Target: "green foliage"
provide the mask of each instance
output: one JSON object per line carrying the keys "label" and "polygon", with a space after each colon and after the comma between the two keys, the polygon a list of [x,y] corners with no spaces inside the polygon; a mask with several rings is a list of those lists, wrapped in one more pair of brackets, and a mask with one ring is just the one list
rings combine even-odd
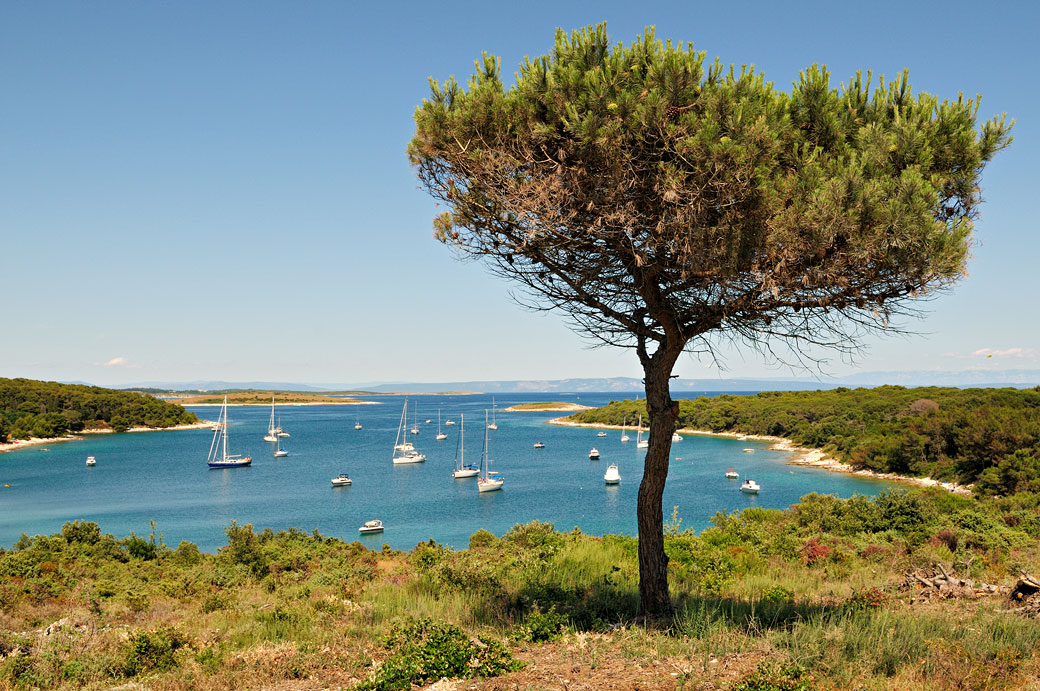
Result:
{"label": "green foliage", "polygon": [[[978,490],[989,495],[1040,490],[1040,389],[964,389],[929,387],[909,389],[895,385],[867,389],[836,389],[827,391],[763,392],[753,395],[725,395],[680,401],[680,413],[676,426],[708,431],[783,436],[802,446],[822,448],[841,461],[879,471],[978,483]],[[644,400],[615,401],[602,408],[580,412],[568,418],[578,422],[620,425],[646,413]]]}
{"label": "green foliage", "polygon": [[384,645],[391,653],[378,669],[373,679],[354,686],[359,690],[376,690],[409,689],[413,685],[443,678],[491,677],[522,668],[522,663],[514,659],[499,641],[481,636],[479,645],[472,642],[463,630],[451,624],[434,622],[428,619],[395,624],[384,639]]}
{"label": "green foliage", "polygon": [[806,669],[796,664],[777,665],[765,663],[736,686],[731,687],[732,691],[812,691],[816,688],[813,679]]}
{"label": "green foliage", "polygon": [[162,428],[197,422],[197,417],[180,406],[142,394],[81,385],[72,385],[23,379],[0,378],[0,443],[8,436],[16,438],[40,437],[44,438],[60,436],[88,428],[110,428],[116,431],[124,431],[130,427],[141,426]]}
{"label": "green foliage", "polygon": [[541,612],[537,607],[529,613],[525,625],[519,628],[516,637],[521,640],[536,642],[554,641],[560,639],[569,623],[568,617],[556,612],[555,604],[545,612]]}
{"label": "green foliage", "polygon": [[127,676],[132,676],[153,671],[162,671],[172,668],[176,663],[174,655],[177,650],[189,645],[188,639],[173,627],[163,627],[154,631],[137,633],[128,641],[125,653],[124,669]]}

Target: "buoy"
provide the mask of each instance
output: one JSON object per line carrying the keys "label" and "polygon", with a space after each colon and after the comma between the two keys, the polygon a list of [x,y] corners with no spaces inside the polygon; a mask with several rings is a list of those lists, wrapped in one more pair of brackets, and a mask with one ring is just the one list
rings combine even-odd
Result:
{"label": "buoy", "polygon": [[9,484],[5,484],[4,487],[11,487],[11,485]]}

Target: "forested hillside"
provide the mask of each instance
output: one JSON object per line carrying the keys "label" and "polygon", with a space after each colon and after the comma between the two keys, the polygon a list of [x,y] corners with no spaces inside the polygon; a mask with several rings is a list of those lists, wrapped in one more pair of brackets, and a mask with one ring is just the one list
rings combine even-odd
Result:
{"label": "forested hillside", "polygon": [[21,379],[0,379],[0,442],[31,437],[54,437],[86,429],[109,428],[119,432],[135,426],[142,426],[162,428],[197,422],[198,418],[180,406],[164,402],[147,395],[98,387]]}
{"label": "forested hillside", "polygon": [[[910,388],[888,386],[865,389],[840,388],[826,391],[768,392],[745,396],[726,395],[681,401],[678,426],[716,432],[731,432],[785,437],[802,446],[823,448],[839,460],[880,471],[977,483],[977,489],[989,493],[1009,494],[1023,490],[1040,491],[1040,387],[1026,390],[1006,389]],[[602,408],[581,412],[567,418],[576,422],[632,425],[640,413],[647,419],[644,400],[614,402]]]}

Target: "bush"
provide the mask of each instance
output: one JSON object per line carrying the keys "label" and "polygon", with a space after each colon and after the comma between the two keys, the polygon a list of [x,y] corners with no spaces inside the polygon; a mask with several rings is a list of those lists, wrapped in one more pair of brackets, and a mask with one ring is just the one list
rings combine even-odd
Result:
{"label": "bush", "polygon": [[170,627],[163,627],[152,632],[140,632],[131,637],[126,649],[124,667],[125,673],[129,676],[135,676],[142,673],[152,671],[161,671],[169,669],[176,664],[174,653],[181,648],[188,646],[188,640],[184,635]]}
{"label": "bush", "polygon": [[521,668],[522,663],[513,659],[501,642],[480,636],[480,645],[473,643],[461,629],[451,624],[432,622],[430,618],[394,625],[384,640],[384,646],[393,652],[379,668],[373,678],[356,686],[358,690],[377,691],[411,688],[411,684],[419,684],[443,678],[467,678],[473,676],[490,677]]}
{"label": "bush", "polygon": [[763,664],[754,672],[737,685],[732,687],[732,691],[812,691],[816,688],[813,680],[805,668],[795,664],[783,665],[773,665]]}
{"label": "bush", "polygon": [[564,630],[568,624],[568,619],[565,615],[557,613],[554,605],[546,612],[542,613],[536,607],[528,616],[526,625],[520,629],[520,639],[535,642],[555,641],[561,638]]}
{"label": "bush", "polygon": [[98,524],[94,522],[77,521],[66,522],[62,528],[62,537],[70,544],[84,544],[93,545],[99,542],[101,538],[101,532]]}
{"label": "bush", "polygon": [[790,590],[778,585],[770,588],[764,592],[761,597],[761,602],[791,602],[794,598],[794,593]]}

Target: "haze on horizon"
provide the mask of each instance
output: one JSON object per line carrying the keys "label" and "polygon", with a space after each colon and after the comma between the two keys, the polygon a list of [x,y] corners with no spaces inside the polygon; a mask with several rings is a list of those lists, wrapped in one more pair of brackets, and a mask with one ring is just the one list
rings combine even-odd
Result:
{"label": "haze on horizon", "polygon": [[[300,382],[447,381],[642,376],[633,352],[591,347],[557,316],[526,312],[509,299],[510,285],[488,276],[478,264],[459,263],[431,237],[434,203],[418,189],[404,154],[415,106],[428,94],[427,76],[467,78],[482,50],[500,56],[506,75],[524,58],[548,52],[557,25],[568,30],[605,20],[613,40],[628,42],[653,23],[659,37],[687,41],[728,63],[751,63],[783,89],[814,61],[829,65],[834,86],[861,69],[891,76],[908,67],[913,86],[946,98],[982,93],[981,117],[1006,112],[1017,121],[1013,146],[987,165],[970,275],[953,291],[926,305],[926,318],[906,325],[920,336],[874,340],[856,363],[830,362],[826,372],[838,376],[860,371],[1040,369],[1040,326],[1034,316],[1040,293],[1033,268],[1040,249],[1031,207],[1039,98],[1032,88],[1032,33],[1040,14],[1032,5],[979,13],[976,4],[948,3],[942,14],[907,3],[875,2],[868,11],[818,1],[791,6],[746,1],[726,7],[677,3],[529,3],[523,7],[445,3],[407,8],[323,2],[286,6],[245,3],[153,5],[119,2],[100,5],[61,3],[0,5],[0,87],[7,96],[0,150],[0,289],[8,309],[0,340],[0,376],[122,384],[155,380],[294,381]],[[723,349],[725,369],[687,356],[675,370],[684,378],[807,377],[742,349]]]}

